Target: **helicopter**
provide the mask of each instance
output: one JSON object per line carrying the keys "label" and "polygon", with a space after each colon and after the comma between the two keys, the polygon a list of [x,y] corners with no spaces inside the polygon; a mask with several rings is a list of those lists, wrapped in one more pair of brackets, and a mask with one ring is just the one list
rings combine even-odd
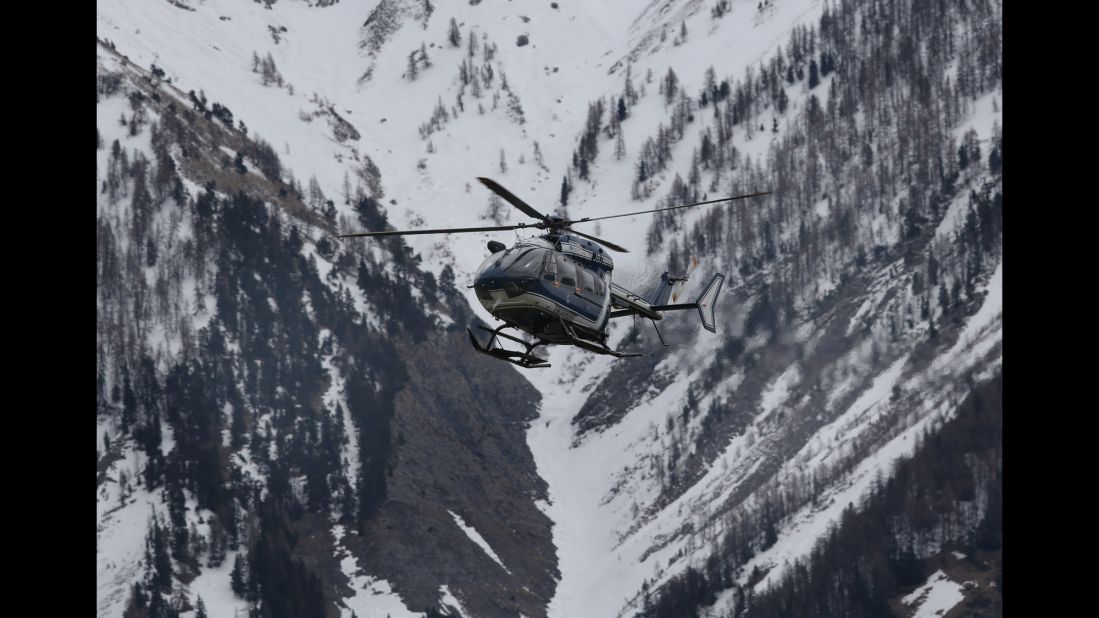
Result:
{"label": "helicopter", "polygon": [[[725,275],[716,273],[693,303],[667,303],[674,287],[689,276],[673,277],[665,270],[655,291],[646,298],[612,281],[613,260],[604,249],[625,253],[629,250],[614,243],[571,228],[576,224],[769,195],[768,191],[650,210],[571,220],[541,213],[490,178],[478,177],[479,181],[495,194],[537,222],[502,226],[378,231],[343,234],[341,238],[464,233],[529,229],[546,230],[541,236],[520,239],[511,247],[493,239],[486,244],[490,254],[478,268],[472,286],[481,305],[503,324],[494,329],[478,323],[466,327],[474,350],[525,368],[549,368],[550,362],[533,354],[534,349],[547,345],[571,345],[599,354],[621,358],[642,356],[638,353],[615,351],[607,345],[609,320],[634,315],[651,320],[655,328],[664,312],[697,309],[704,328],[716,333],[715,306]],[[510,328],[530,334],[535,339],[530,342],[503,331]],[[506,349],[499,343],[502,338],[524,346],[522,351]],[[477,331],[488,333],[487,342]],[[656,328],[662,344],[667,345]]]}

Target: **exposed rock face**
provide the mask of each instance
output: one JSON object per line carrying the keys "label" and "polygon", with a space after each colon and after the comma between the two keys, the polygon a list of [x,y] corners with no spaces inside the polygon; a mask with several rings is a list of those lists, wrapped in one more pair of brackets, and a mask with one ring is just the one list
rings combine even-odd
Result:
{"label": "exposed rock face", "polygon": [[[392,426],[394,449],[386,499],[356,551],[364,568],[391,581],[415,612],[437,604],[440,586],[445,584],[474,616],[546,616],[545,607],[554,591],[557,572],[550,520],[534,505],[536,500],[546,500],[546,485],[538,475],[525,438],[526,425],[537,415],[539,393],[509,368],[492,359],[468,354],[465,333],[448,333],[434,340],[397,346],[410,371],[408,386],[397,394]],[[502,568],[459,528],[451,512],[477,531],[504,564]]]}

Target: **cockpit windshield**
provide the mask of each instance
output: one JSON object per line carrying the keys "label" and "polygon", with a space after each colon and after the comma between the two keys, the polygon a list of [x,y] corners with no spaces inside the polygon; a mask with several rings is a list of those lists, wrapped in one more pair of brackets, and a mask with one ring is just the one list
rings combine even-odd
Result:
{"label": "cockpit windshield", "polygon": [[494,265],[506,255],[506,251],[500,251],[490,255],[481,263],[476,272],[480,273],[483,272]]}
{"label": "cockpit windshield", "polygon": [[526,276],[537,277],[540,272],[547,250],[542,248],[530,247],[515,252],[515,256],[508,256],[502,261],[500,266],[510,275],[515,276]]}

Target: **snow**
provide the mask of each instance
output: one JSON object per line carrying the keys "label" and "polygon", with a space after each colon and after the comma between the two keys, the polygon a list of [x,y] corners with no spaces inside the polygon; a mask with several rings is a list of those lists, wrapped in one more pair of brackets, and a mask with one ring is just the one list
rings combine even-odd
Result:
{"label": "snow", "polygon": [[471,618],[472,616],[464,606],[452,593],[447,585],[442,585],[440,589],[441,598],[440,603],[456,610],[459,618]]}
{"label": "snow", "polygon": [[[761,463],[761,458],[746,457],[742,451],[746,437],[735,438],[702,479],[671,504],[654,513],[643,512],[659,494],[660,486],[652,471],[653,462],[659,464],[668,448],[663,430],[668,413],[682,408],[694,370],[705,365],[684,361],[685,368],[667,388],[627,413],[627,421],[575,444],[571,418],[586,396],[583,387],[564,391],[555,389],[545,373],[536,385],[545,388],[541,414],[527,436],[541,476],[550,484],[550,501],[544,509],[554,522],[554,537],[563,576],[549,610],[550,616],[615,615],[625,606],[633,602],[643,580],[655,580],[676,553],[692,544],[694,539],[677,534],[677,530],[692,513],[703,514],[709,504],[717,504]],[[607,365],[591,363],[574,380],[581,386],[599,377]],[[691,355],[708,355],[706,348],[717,344],[702,337],[707,345],[699,345]],[[661,549],[653,549],[662,539],[668,541]],[[677,570],[687,563],[680,561]]]}
{"label": "snow", "polygon": [[[328,197],[337,195],[346,174],[353,180],[359,153],[370,155],[381,169],[392,223],[400,228],[420,219],[439,227],[469,225],[484,209],[489,193],[472,181],[476,175],[491,175],[544,211],[557,205],[562,170],[554,165],[571,159],[577,128],[582,125],[587,102],[607,94],[606,73],[617,63],[611,83],[622,80],[621,59],[643,42],[661,47],[651,36],[658,27],[645,17],[652,8],[642,6],[634,20],[624,19],[622,2],[567,3],[559,8],[504,5],[490,11],[473,7],[462,18],[463,43],[471,30],[499,45],[495,62],[521,100],[528,123],[524,126],[501,120],[503,109],[478,114],[469,95],[466,110],[431,137],[437,152],[429,154],[415,132],[441,98],[448,109],[454,106],[456,67],[466,50],[445,44],[446,19],[439,10],[424,28],[403,25],[371,61],[355,50],[363,33],[358,26],[371,7],[345,2],[320,9],[297,3],[258,4],[210,0],[193,11],[137,0],[114,0],[97,5],[98,31],[141,67],[155,63],[166,70],[180,91],[203,90],[210,101],[224,104],[256,134],[273,142],[286,168],[301,180],[315,176]],[[734,57],[726,72],[735,76],[782,45],[791,25],[814,19],[820,0],[788,2],[759,16],[754,6],[736,6],[722,19],[714,23],[705,7],[688,4],[662,15],[661,22],[675,25],[686,18],[691,44],[675,47],[665,43],[659,55],[642,54],[635,59],[634,74],[638,86],[649,68],[659,76],[670,66],[677,68],[687,91],[698,90],[703,75],[697,57]],[[615,162],[605,141],[592,184],[578,183],[569,209],[590,216],[622,212],[635,158],[642,142],[667,115],[654,83],[623,125],[632,156]],[[461,283],[482,258],[484,241],[501,235],[479,234],[453,238],[408,237],[409,244],[424,257],[424,266],[437,273],[451,262]],[[301,111],[317,109],[328,102],[364,136],[357,142],[340,144],[333,139],[326,123],[301,121]],[[264,85],[251,69],[253,51],[262,57],[269,52],[294,92]],[[614,234],[636,249],[642,246],[650,215],[617,220]],[[423,69],[415,82],[404,77],[407,51],[418,47],[428,42],[433,67]],[[690,147],[686,139],[677,146],[676,168],[664,173],[669,182],[676,172],[686,175]],[[539,140],[549,171],[540,169],[533,161],[533,141]],[[508,172],[497,174],[496,165],[502,143],[510,161]],[[515,35],[530,33],[531,45],[514,48]],[[508,208],[505,224],[523,221],[522,214]],[[360,84],[359,78],[369,63],[376,67],[370,80]],[[276,44],[267,27],[287,27]],[[414,173],[421,159],[426,162],[428,173]],[[355,219],[340,199],[335,201],[342,213]],[[763,154],[767,140],[755,138],[759,153]],[[399,97],[377,95],[399,89]],[[752,150],[741,139],[737,148]],[[527,163],[516,162],[521,151]]]}
{"label": "snow", "polygon": [[[994,125],[998,123],[1002,128],[1003,122],[1002,104],[1003,100],[1002,93],[995,91],[982,96],[972,103],[973,109],[970,118],[954,130],[953,135],[960,144],[965,133],[972,129],[976,131],[981,147],[982,158],[986,160],[991,150]],[[936,230],[936,238],[949,239],[953,231],[961,228],[969,205],[969,194],[961,191],[949,205],[946,213]]]}
{"label": "snow", "polygon": [[470,539],[480,547],[483,551],[506,571],[510,574],[511,572],[503,563],[496,553],[492,549],[482,536],[471,526],[466,524],[464,520],[458,515],[453,512],[448,510],[455,522]]}
{"label": "snow", "polygon": [[[337,406],[342,412],[343,416],[342,420],[347,440],[341,447],[341,460],[345,465],[344,474],[347,479],[357,479],[359,471],[359,459],[358,436],[345,395],[345,382],[342,372],[332,364],[332,359],[338,352],[338,344],[333,340],[331,344],[333,356],[322,358],[321,363],[322,367],[329,376],[329,387],[321,400],[333,416],[337,413]],[[322,346],[324,341],[330,338],[331,332],[327,329],[322,329],[317,336]]]}
{"label": "snow", "polygon": [[[449,15],[440,5],[425,27],[405,23],[371,59],[358,47],[372,3],[343,2],[322,8],[295,2],[264,4],[208,0],[185,12],[165,2],[103,0],[97,4],[97,32],[141,67],[161,66],[181,92],[201,90],[275,147],[287,172],[303,182],[314,176],[354,229],[359,223],[341,197],[344,176],[356,182],[355,170],[366,154],[379,166],[386,196],[381,201],[394,227],[479,225],[490,194],[473,179],[489,175],[543,212],[558,207],[561,180],[592,100],[621,93],[627,57],[632,57],[633,84],[640,89],[650,68],[655,78],[622,125],[628,156],[616,162],[612,142],[602,139],[590,183],[575,182],[568,213],[592,217],[653,207],[677,173],[687,177],[695,135],[708,125],[712,109],[698,111],[651,197],[637,204],[627,199],[641,145],[668,116],[655,82],[673,67],[687,93],[698,92],[706,67],[698,58],[717,58],[718,78],[739,77],[786,43],[790,28],[816,20],[823,5],[819,0],[784,0],[759,13],[754,2],[734,2],[721,20],[710,18],[711,3],[603,0],[581,3],[497,3],[461,8],[463,45],[454,50],[444,41]],[[668,443],[665,420],[684,406],[688,386],[724,338],[700,332],[658,368],[675,378],[667,390],[650,392],[617,426],[577,441],[571,419],[616,360],[555,346],[546,351],[554,367],[522,374],[543,394],[542,410],[526,436],[551,498],[538,506],[552,519],[562,578],[549,607],[549,616],[616,615],[633,600],[643,581],[664,581],[703,553],[681,529],[685,521],[703,521],[760,464],[772,439],[765,430],[803,377],[795,363],[767,386],[750,433],[732,438],[696,484],[663,510],[651,507],[661,488],[653,468],[663,465]],[[926,401],[923,420],[894,438],[825,496],[824,507],[806,507],[784,525],[778,543],[757,561],[777,565],[805,553],[848,503],[857,503],[878,471],[912,450],[914,433],[949,407],[943,398]],[[108,481],[99,505],[97,604],[99,615],[121,615],[119,596],[140,562],[148,513],[161,507],[158,497],[136,492],[127,506],[114,512],[114,484]],[[525,125],[509,120],[505,108],[491,110],[492,89],[486,89],[483,116],[467,91],[464,110],[432,135],[433,154],[417,133],[441,98],[449,114],[456,104],[457,72],[471,30],[499,45],[494,64],[523,104]],[[878,375],[856,402],[822,429],[779,473],[785,476],[831,460],[889,409],[892,386],[905,383],[902,358]],[[445,237],[411,236],[407,241],[432,273],[452,265],[458,286],[479,316],[492,322],[466,284],[484,256],[486,240],[512,241],[511,234],[480,233]],[[988,296],[956,345],[933,365],[936,380],[979,362],[1002,340],[1002,264],[987,286]],[[621,243],[633,252],[616,257],[615,279],[637,288],[649,288],[663,270],[662,255],[643,257],[651,215],[639,215],[583,230]],[[413,616],[387,581],[364,574],[340,542],[346,531],[334,526],[343,569],[356,589],[342,614]],[[123,96],[100,100],[96,116],[106,147],[97,153],[100,179],[105,173],[112,131],[125,146],[149,152],[147,131],[130,139],[116,120],[129,107]],[[323,401],[330,410],[341,404],[349,440],[341,453],[350,479],[359,466],[356,437],[344,397],[342,373],[327,357],[321,361],[331,380]],[[228,607],[226,575],[205,570],[191,586],[211,610]],[[974,101],[970,125],[987,141],[994,120],[1002,121],[1002,94]],[[329,105],[358,130],[362,139],[340,143],[327,121],[303,120]],[[251,54],[271,54],[290,88],[263,85],[251,69]],[[763,159],[774,137],[769,127],[749,140],[740,126],[732,139],[743,156]],[[404,75],[408,53],[426,43],[433,64],[411,82]],[[890,286],[885,272],[850,325],[853,332]],[[378,325],[369,303],[353,281],[342,280],[368,325]],[[702,398],[701,411],[714,396],[734,396],[742,376],[732,374]],[[855,374],[832,388],[828,407],[870,378]],[[467,536],[507,571],[504,564],[475,529],[451,512]],[[940,233],[949,234],[967,204],[964,196],[951,204]],[[790,90],[790,108],[779,129],[807,99],[804,82]],[[234,459],[252,477],[260,476],[245,447]],[[868,344],[841,361],[853,367],[870,354]],[[629,331],[629,320],[612,324],[612,346]],[[832,202],[823,199],[812,209],[818,217],[832,216]],[[672,45],[682,20],[689,28],[687,45]],[[156,325],[155,335],[174,354],[169,331]],[[508,208],[503,224],[527,221],[521,212]],[[534,142],[542,149],[547,170],[534,163]],[[697,279],[700,285],[719,264],[704,264]],[[886,241],[896,233],[880,220],[878,234]],[[332,265],[316,254],[319,272],[324,279]],[[682,220],[688,229],[704,213],[688,212]],[[443,603],[462,606],[443,585]],[[267,27],[287,27],[276,44]],[[497,167],[501,148],[507,153],[507,173]],[[530,46],[515,47],[518,34],[530,35]],[[670,30],[666,43],[657,39],[663,24]],[[371,240],[362,249],[383,257]],[[826,277],[819,282],[824,291],[836,284]],[[193,308],[193,284],[183,287]],[[703,414],[697,414],[687,431],[696,430]],[[171,450],[171,432],[165,432],[164,450]],[[202,321],[212,315],[209,295]],[[826,96],[827,80],[813,94]],[[372,64],[371,79],[358,80]]]}
{"label": "snow", "polygon": [[987,158],[991,144],[990,141],[993,137],[993,127],[996,122],[1003,126],[1003,94],[997,90],[985,94],[970,103],[972,107],[969,118],[954,130],[955,137],[960,141],[964,134],[971,129],[976,131],[982,145],[982,156]]}
{"label": "snow", "polygon": [[356,559],[346,547],[342,545],[342,540],[347,532],[343,526],[338,524],[333,526],[332,531],[335,538],[336,554],[340,559],[340,566],[343,573],[350,581],[351,586],[355,592],[353,596],[344,599],[344,606],[341,610],[341,618],[349,618],[353,612],[363,618],[370,616],[387,616],[391,618],[417,618],[425,616],[425,613],[419,613],[409,610],[399,595],[393,589],[391,584],[386,580],[365,575],[358,566]]}
{"label": "snow", "polygon": [[932,366],[932,370],[938,372],[946,372],[959,363],[971,364],[987,355],[994,347],[1002,342],[1003,283],[1002,258],[993,275],[983,288],[985,298],[978,312],[968,321],[954,346],[947,352],[936,359]]}
{"label": "snow", "polygon": [[936,618],[945,614],[964,599],[961,585],[953,581],[942,571],[938,570],[930,576],[925,584],[912,593],[904,597],[901,601],[906,605],[915,606],[912,618]]}
{"label": "snow", "polygon": [[760,422],[768,416],[782,404],[786,400],[789,395],[790,388],[796,384],[800,377],[800,371],[797,364],[793,364],[776,379],[767,389],[763,394],[761,405],[762,405],[762,412],[755,421]]}
{"label": "snow", "polygon": [[[155,513],[162,523],[167,520],[167,513],[159,493],[153,493],[134,487],[136,466],[132,465],[137,455],[132,442],[127,442],[122,449],[123,458],[112,465],[108,473],[108,478],[97,490],[97,616],[120,616],[125,608],[132,582],[139,580],[142,574],[147,532],[151,518]],[[126,470],[133,492],[122,504],[117,479],[120,470]]]}
{"label": "snow", "polygon": [[[611,484],[613,472],[632,462],[627,447],[631,437],[637,440],[640,436],[623,436],[620,428],[614,428],[610,445],[597,444],[594,440],[584,443],[575,450],[570,449],[573,438],[571,417],[585,397],[579,387],[556,392],[556,396],[543,398],[541,414],[528,433],[528,442],[535,457],[539,473],[549,484],[549,501],[544,510],[554,523],[553,533],[562,577],[549,607],[550,616],[595,615],[614,615],[639,581],[650,573],[635,560],[625,560],[615,551],[616,529],[620,524],[620,514],[600,507],[606,490]],[[593,362],[576,381],[580,384],[587,382],[599,371]],[[645,427],[648,423],[630,423],[627,428]],[[661,409],[650,406],[650,417]],[[662,418],[653,417],[654,422],[662,422]]]}
{"label": "snow", "polygon": [[[775,584],[796,560],[806,558],[821,538],[840,521],[843,511],[849,506],[858,507],[880,472],[890,470],[892,463],[903,457],[911,456],[920,432],[947,410],[948,406],[938,405],[936,411],[886,444],[860,463],[850,474],[845,482],[822,493],[816,506],[809,504],[793,514],[783,526],[776,543],[767,550],[757,555],[744,566],[744,573],[738,581],[739,586],[745,586],[753,568],[769,569],[766,576],[756,585],[757,593]],[[720,594],[712,607],[718,611],[726,611],[732,608],[734,589],[729,589]]]}
{"label": "snow", "polygon": [[[784,573],[786,567],[796,559],[807,557],[809,553],[831,526],[839,522],[844,509],[851,505],[858,507],[880,472],[891,470],[892,463],[913,453],[920,431],[932,422],[932,418],[925,419],[891,440],[860,462],[843,483],[822,493],[816,506],[811,504],[804,507],[791,517],[775,545],[755,557],[745,568],[747,574],[756,565],[773,567],[767,575],[757,586],[761,589],[777,581]],[[742,582],[746,584],[746,574]]]}
{"label": "snow", "polygon": [[872,310],[882,304],[885,295],[891,288],[893,273],[900,263],[898,260],[890,264],[885,265],[870,284],[862,302],[854,315],[849,322],[846,334],[851,335],[857,328],[866,326],[865,320]]}
{"label": "snow", "polygon": [[[756,586],[760,591],[776,583],[795,560],[806,557],[831,526],[839,522],[844,509],[849,506],[859,506],[880,473],[890,471],[896,461],[911,456],[915,449],[918,438],[926,429],[939,423],[955,410],[958,394],[948,389],[944,393],[922,388],[919,392],[935,393],[921,400],[920,419],[877,448],[851,471],[843,482],[826,490],[817,500],[817,505],[807,505],[790,517],[783,525],[775,545],[754,557],[745,567],[739,584],[745,585],[753,567],[769,568],[767,575]],[[857,439],[875,417],[890,413],[887,397],[895,384],[905,384],[901,378],[906,360],[901,358],[876,378],[871,386],[848,409],[842,416],[820,430],[802,450],[785,464],[775,478],[780,479],[799,470],[815,468],[828,459],[831,454],[843,455],[842,444]],[[719,596],[712,608],[722,611],[731,608],[733,598],[731,589]],[[982,358],[971,356],[967,361],[971,364],[952,368],[952,371],[964,371]],[[813,450],[829,444],[837,444],[836,448],[820,452],[807,461]],[[909,382],[914,389],[922,381],[936,377],[914,376]],[[982,345],[991,337],[986,329]]]}
{"label": "snow", "polygon": [[[206,608],[207,615],[212,617],[219,616],[227,617],[247,614],[248,602],[239,598],[232,592],[230,575],[238,552],[228,552],[225,561],[217,568],[206,567],[204,561],[201,573],[189,585],[192,605],[196,604],[200,596]],[[183,615],[193,616],[193,613]]]}
{"label": "snow", "polygon": [[[129,595],[130,584],[141,577],[145,545],[145,536],[149,515],[158,505],[157,498],[144,492],[135,492],[124,507],[101,513],[98,519],[97,532],[97,616],[110,616],[121,615]],[[97,505],[101,512],[105,501],[99,501]]]}
{"label": "snow", "polygon": [[[894,362],[889,368],[882,372],[848,409],[845,413],[827,426],[818,431],[816,435],[824,442],[830,442],[838,437],[846,435],[852,424],[861,421],[864,414],[868,412],[891,396],[893,387],[897,384],[908,357],[904,357]],[[885,407],[879,407],[883,412]]]}

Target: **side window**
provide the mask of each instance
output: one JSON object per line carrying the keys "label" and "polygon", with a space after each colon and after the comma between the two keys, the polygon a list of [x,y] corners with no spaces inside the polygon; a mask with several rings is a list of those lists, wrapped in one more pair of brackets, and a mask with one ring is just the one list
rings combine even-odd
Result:
{"label": "side window", "polygon": [[594,294],[594,286],[592,274],[587,270],[583,268],[578,268],[578,278],[580,282],[580,287],[585,291],[591,294]]}
{"label": "side window", "polygon": [[558,266],[561,283],[566,286],[572,287],[576,286],[576,269],[574,264],[569,258],[562,256],[558,257],[559,262]]}
{"label": "side window", "polygon": [[600,297],[604,296],[605,292],[605,287],[603,279],[603,272],[597,272],[594,277],[595,294]]}

